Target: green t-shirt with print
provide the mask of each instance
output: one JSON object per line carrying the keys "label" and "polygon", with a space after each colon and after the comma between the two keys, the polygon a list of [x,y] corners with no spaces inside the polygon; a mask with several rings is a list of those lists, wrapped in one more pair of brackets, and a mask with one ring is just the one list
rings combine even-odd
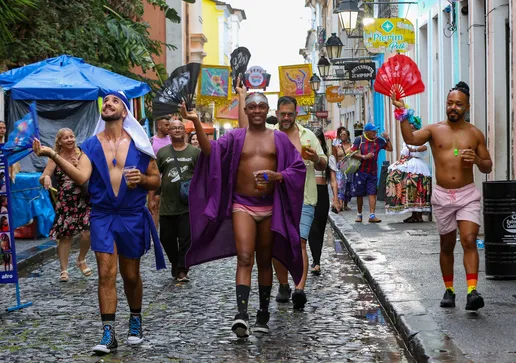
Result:
{"label": "green t-shirt with print", "polygon": [[[157,155],[157,164],[162,177],[161,190],[160,211],[160,215],[177,215],[187,213],[189,210],[188,205],[183,204],[180,199],[180,182],[192,179],[195,167],[201,150],[189,144],[183,151],[172,151],[172,145],[168,145],[160,149]],[[177,163],[174,158],[174,154],[178,161],[181,169],[182,179],[177,169]]]}

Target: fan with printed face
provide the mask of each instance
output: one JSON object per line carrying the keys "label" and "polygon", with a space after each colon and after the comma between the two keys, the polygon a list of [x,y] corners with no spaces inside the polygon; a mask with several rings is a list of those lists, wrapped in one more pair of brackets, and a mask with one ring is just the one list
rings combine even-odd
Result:
{"label": "fan with printed face", "polygon": [[197,86],[197,82],[200,71],[201,65],[200,63],[189,63],[188,65],[182,66],[175,69],[172,73],[169,79],[166,80],[161,90],[157,92],[156,96],[153,101],[153,115],[158,116],[177,113],[182,102],[185,102],[187,108],[191,110]]}

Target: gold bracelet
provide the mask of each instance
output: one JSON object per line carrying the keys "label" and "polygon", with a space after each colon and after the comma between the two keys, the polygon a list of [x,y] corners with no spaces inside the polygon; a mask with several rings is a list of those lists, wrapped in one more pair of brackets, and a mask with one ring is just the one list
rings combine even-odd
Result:
{"label": "gold bracelet", "polygon": [[57,155],[57,152],[54,151],[52,155],[50,157],[53,161],[54,159]]}

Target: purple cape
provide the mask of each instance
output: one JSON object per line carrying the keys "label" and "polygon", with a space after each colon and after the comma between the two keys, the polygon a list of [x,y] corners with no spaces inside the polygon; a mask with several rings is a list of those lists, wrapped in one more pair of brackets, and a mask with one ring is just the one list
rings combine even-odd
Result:
{"label": "purple cape", "polygon": [[[191,247],[186,256],[186,265],[191,266],[218,259],[236,255],[236,247],[233,234],[232,215],[233,196],[241,154],[246,136],[246,129],[237,129],[227,133],[219,140],[211,142],[211,153],[208,158],[202,153],[200,154],[191,183],[189,195],[191,234]],[[303,271],[299,229],[304,196],[304,188],[306,168],[301,156],[285,134],[279,131],[274,131],[278,167],[277,171],[283,173],[283,183],[276,183],[273,199],[272,229],[275,233],[273,251],[273,257],[280,261],[290,272],[296,284],[300,281]]]}

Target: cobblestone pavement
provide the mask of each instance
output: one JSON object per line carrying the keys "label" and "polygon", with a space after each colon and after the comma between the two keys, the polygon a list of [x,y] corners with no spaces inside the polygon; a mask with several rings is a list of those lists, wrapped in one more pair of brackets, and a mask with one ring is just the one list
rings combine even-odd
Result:
{"label": "cobblestone pavement", "polygon": [[[261,362],[293,361],[298,362],[413,362],[395,332],[385,320],[380,306],[359,270],[328,227],[326,243],[323,253],[321,276],[310,276],[307,283],[308,303],[304,312],[294,312],[291,304],[279,305],[271,298],[271,333],[267,335],[252,335],[248,340],[237,340],[229,327],[236,311],[234,282],[236,259],[231,258],[195,267],[191,273],[192,282],[182,285],[172,282],[168,271],[155,271],[153,254],[147,255],[142,262],[144,289],[143,315],[145,343],[135,348],[124,344],[129,312],[119,277],[119,304],[116,328],[120,346],[116,354],[101,356],[93,355],[90,350],[101,339],[101,324],[98,311],[96,278],[83,278],[76,267],[70,268],[70,283],[58,283],[58,260],[53,260],[34,270],[20,280],[22,302],[32,301],[34,305],[24,310],[0,314],[0,359],[11,362]],[[0,285],[2,309],[15,304],[14,285]],[[258,304],[257,287],[254,276],[249,314],[254,317]],[[94,266],[94,257],[91,252],[88,257],[89,266]],[[275,281],[273,297],[278,289]]]}

